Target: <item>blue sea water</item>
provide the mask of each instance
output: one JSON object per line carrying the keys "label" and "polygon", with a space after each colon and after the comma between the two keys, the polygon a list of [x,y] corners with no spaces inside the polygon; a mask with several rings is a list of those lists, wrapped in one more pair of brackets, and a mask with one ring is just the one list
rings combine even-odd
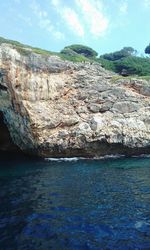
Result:
{"label": "blue sea water", "polygon": [[0,158],[0,250],[45,250],[49,249],[60,250],[107,250],[150,249],[150,158],[133,158],[90,160],[57,161],[28,159],[22,158],[16,159],[12,159],[8,157]]}

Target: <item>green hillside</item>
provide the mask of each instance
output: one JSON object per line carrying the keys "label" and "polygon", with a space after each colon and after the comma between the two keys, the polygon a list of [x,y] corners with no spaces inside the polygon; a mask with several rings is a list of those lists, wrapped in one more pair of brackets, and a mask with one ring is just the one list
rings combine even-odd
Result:
{"label": "green hillside", "polygon": [[104,68],[113,71],[117,73],[122,74],[122,72],[126,72],[127,77],[128,76],[150,76],[150,57],[143,57],[137,56],[137,51],[131,47],[125,47],[119,51],[118,51],[111,53],[102,55],[98,58],[98,53],[90,47],[78,44],[71,45],[66,47],[59,52],[54,52],[38,48],[23,44],[17,41],[9,40],[2,37],[0,37],[0,44],[5,43],[10,44],[16,48],[22,55],[27,56],[32,52],[46,56],[55,55],[60,56],[63,60],[67,60],[75,62],[83,62],[87,61],[100,63]]}

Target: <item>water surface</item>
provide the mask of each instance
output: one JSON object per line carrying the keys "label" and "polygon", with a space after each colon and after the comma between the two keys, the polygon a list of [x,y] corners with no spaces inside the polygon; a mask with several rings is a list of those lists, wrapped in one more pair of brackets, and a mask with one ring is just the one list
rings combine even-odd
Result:
{"label": "water surface", "polygon": [[150,249],[150,158],[145,158],[115,159],[99,160],[59,161],[61,162],[44,160],[10,159],[4,157],[0,159],[0,250],[45,250],[49,249],[60,250],[66,249],[75,250],[81,249],[86,250],[117,249],[121,250],[136,249]]}

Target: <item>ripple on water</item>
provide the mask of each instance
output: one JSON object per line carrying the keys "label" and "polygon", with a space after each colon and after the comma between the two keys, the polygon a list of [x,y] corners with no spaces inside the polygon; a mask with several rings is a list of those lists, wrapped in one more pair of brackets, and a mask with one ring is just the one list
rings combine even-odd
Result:
{"label": "ripple on water", "polygon": [[7,160],[1,162],[0,175],[0,196],[1,200],[0,213],[0,249],[5,250],[39,250],[52,249],[56,250],[69,249],[101,250],[110,249],[122,250],[135,249],[150,249],[150,178],[150,158],[123,159],[83,160],[75,158],[76,159],[64,160],[30,160],[26,161],[20,160],[14,162]]}

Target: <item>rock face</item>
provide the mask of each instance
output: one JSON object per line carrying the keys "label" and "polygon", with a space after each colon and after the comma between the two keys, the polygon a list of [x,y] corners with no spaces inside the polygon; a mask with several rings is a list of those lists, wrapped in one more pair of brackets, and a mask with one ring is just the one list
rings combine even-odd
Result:
{"label": "rock face", "polygon": [[112,79],[113,73],[105,70],[98,64],[80,63],[74,63],[62,60],[56,56],[49,57],[31,53],[27,56],[19,54],[11,45],[2,44],[0,47],[0,111],[2,112],[11,137],[14,143],[22,150],[27,153],[45,157],[88,156],[86,157],[98,156],[117,153],[122,154],[133,154],[150,153],[150,83],[143,80],[131,80],[127,79],[119,80],[113,83]]}
{"label": "rock face", "polygon": [[11,138],[7,127],[4,121],[4,118],[2,112],[0,112],[0,150],[3,151],[16,152],[20,152],[19,148],[14,144]]}

